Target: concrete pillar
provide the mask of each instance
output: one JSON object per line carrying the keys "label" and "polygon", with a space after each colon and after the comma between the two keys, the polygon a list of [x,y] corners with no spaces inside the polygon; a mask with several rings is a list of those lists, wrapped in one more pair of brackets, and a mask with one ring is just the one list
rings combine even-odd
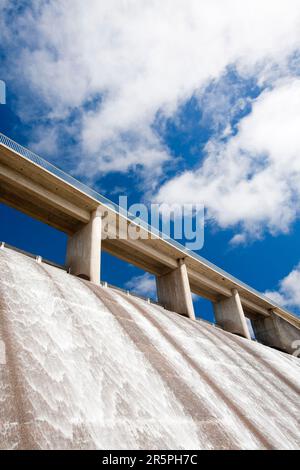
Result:
{"label": "concrete pillar", "polygon": [[251,340],[251,337],[246,320],[243,309],[237,289],[232,289],[232,297],[224,299],[214,304],[214,310],[216,322],[219,325],[225,330],[238,335],[246,338]]}
{"label": "concrete pillar", "polygon": [[195,319],[194,309],[186,266],[183,260],[178,260],[178,267],[170,272],[162,276],[156,278],[158,300],[165,308],[193,319]]}
{"label": "concrete pillar", "polygon": [[251,320],[256,339],[260,342],[266,345],[288,353],[292,354],[299,345],[295,344],[295,342],[300,341],[300,330],[286,320],[277,315],[271,311],[270,316],[266,318],[264,317]]}
{"label": "concrete pillar", "polygon": [[100,282],[101,247],[102,214],[102,209],[98,207],[91,215],[90,221],[72,236],[68,239],[66,259],[66,266],[70,273],[91,281],[97,284],[101,283]]}

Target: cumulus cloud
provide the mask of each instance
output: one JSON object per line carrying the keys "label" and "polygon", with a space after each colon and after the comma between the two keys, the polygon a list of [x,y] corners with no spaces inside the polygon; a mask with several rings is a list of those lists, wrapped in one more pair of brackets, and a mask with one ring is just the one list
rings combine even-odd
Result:
{"label": "cumulus cloud", "polygon": [[232,239],[233,244],[245,242],[245,235],[260,236],[265,228],[272,233],[288,231],[291,224],[299,214],[300,200],[300,142],[299,138],[300,118],[300,80],[295,78],[278,83],[271,89],[265,91],[254,101],[252,112],[240,121],[237,134],[224,141],[210,141],[206,147],[206,159],[195,172],[187,171],[167,182],[160,190],[157,196],[158,200],[171,202],[204,201],[208,214],[224,228],[240,225],[243,230]]}
{"label": "cumulus cloud", "polygon": [[238,245],[245,244],[247,240],[246,234],[244,233],[238,233],[234,235],[230,241],[230,244],[233,246]]}
{"label": "cumulus cloud", "polygon": [[128,289],[133,290],[133,292],[139,295],[145,296],[156,297],[156,284],[154,276],[148,273],[138,276],[134,277],[127,282],[125,287]]}
{"label": "cumulus cloud", "polygon": [[265,295],[283,307],[287,307],[292,308],[296,310],[296,312],[300,313],[300,264],[298,264],[288,275],[279,282],[279,287],[277,291],[266,291]]}
{"label": "cumulus cloud", "polygon": [[[253,1],[247,9],[239,0],[186,1],[176,0],[154,1],[116,0],[112,2],[93,0],[82,2],[78,0],[44,1],[31,1],[31,8],[26,9],[3,29],[4,40],[19,44],[13,64],[17,73],[46,104],[50,118],[64,118],[75,108],[83,108],[81,124],[78,130],[86,161],[90,157],[93,162],[87,167],[92,173],[127,168],[137,164],[156,166],[166,161],[166,155],[150,125],[159,109],[168,114],[174,113],[179,103],[185,100],[210,80],[220,75],[229,64],[235,63],[241,73],[251,73],[263,62],[282,64],[299,44],[299,5],[297,0],[287,0],[283,5],[281,0]],[[132,137],[127,148],[127,138],[122,138],[123,150],[119,163],[119,140],[129,131]],[[94,109],[85,109],[84,105],[92,98],[102,96]],[[145,146],[141,145],[140,134],[145,140]],[[136,152],[131,148],[136,144]]]}

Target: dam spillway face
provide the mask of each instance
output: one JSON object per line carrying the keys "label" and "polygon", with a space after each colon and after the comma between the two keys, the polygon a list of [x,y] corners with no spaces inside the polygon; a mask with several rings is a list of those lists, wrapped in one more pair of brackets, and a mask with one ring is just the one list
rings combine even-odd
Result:
{"label": "dam spillway face", "polygon": [[300,448],[299,420],[300,362],[297,358],[234,335],[201,321],[193,321],[111,288],[100,287],[74,277],[57,268],[41,263],[9,249],[1,249],[0,254],[0,402],[0,449],[281,449]]}

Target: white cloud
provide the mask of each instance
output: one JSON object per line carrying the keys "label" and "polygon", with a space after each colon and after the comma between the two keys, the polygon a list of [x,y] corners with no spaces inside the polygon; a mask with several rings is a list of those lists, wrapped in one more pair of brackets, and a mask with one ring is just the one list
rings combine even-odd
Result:
{"label": "white cloud", "polygon": [[278,291],[266,291],[265,295],[273,300],[280,305],[285,307],[294,308],[298,312],[300,312],[300,263],[284,278],[280,281]]}
{"label": "white cloud", "polygon": [[240,121],[237,134],[226,141],[210,141],[206,147],[206,159],[195,172],[187,171],[168,182],[160,189],[157,197],[159,201],[174,202],[204,202],[210,216],[223,228],[241,226],[242,231],[233,238],[232,244],[245,242],[246,234],[259,237],[266,227],[271,233],[288,231],[291,224],[299,214],[300,200],[300,141],[299,137],[300,119],[300,80],[296,78],[277,83],[275,87],[262,93],[253,104],[252,112]]}
{"label": "white cloud", "polygon": [[238,233],[234,235],[230,241],[230,243],[232,246],[245,244],[247,240],[246,234],[244,233]]}
{"label": "white cloud", "polygon": [[144,296],[156,297],[156,286],[155,277],[149,273],[145,273],[145,274],[138,276],[133,277],[131,280],[126,283],[126,288],[131,290],[135,293],[139,295]]}
{"label": "white cloud", "polygon": [[264,295],[272,300],[277,304],[281,306],[285,306],[287,305],[286,298],[280,292],[276,291],[266,291],[264,294]]}
{"label": "white cloud", "polygon": [[[2,31],[6,46],[16,44],[17,51],[11,60],[18,81],[22,80],[23,87],[27,84],[35,95],[44,101],[48,116],[53,120],[67,118],[74,109],[81,109],[82,116],[81,122],[76,131],[80,142],[86,172],[93,174],[119,169],[123,171],[133,166],[140,165],[157,170],[168,158],[166,150],[151,127],[154,117],[159,110],[169,115],[175,112],[178,106],[212,79],[220,76],[228,65],[235,64],[241,74],[256,74],[260,70],[259,78],[265,74],[263,64],[274,64],[284,68],[287,58],[299,45],[299,26],[300,10],[298,0],[254,0],[247,6],[239,0],[163,0],[126,0],[117,0],[110,2],[103,0],[60,0],[60,2],[36,0],[32,2],[32,9],[12,21]],[[102,97],[95,109],[87,111],[83,106],[97,95]]]}
{"label": "white cloud", "polygon": [[248,81],[234,73],[234,71],[227,71],[220,78],[209,83],[205,90],[201,89],[197,95],[199,106],[201,110],[201,125],[205,128],[212,128],[215,132],[222,133],[222,137],[229,136],[232,132],[230,122],[249,105],[251,104],[251,99],[247,95],[249,92],[249,85]]}
{"label": "white cloud", "polygon": [[31,149],[38,154],[49,155],[55,156],[59,151],[58,136],[56,127],[49,129],[45,126],[38,126],[36,131],[33,135],[33,139]]}

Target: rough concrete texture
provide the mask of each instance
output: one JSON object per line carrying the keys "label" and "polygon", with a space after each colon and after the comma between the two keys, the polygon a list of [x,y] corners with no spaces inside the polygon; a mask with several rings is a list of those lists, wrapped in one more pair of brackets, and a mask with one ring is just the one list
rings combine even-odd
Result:
{"label": "rough concrete texture", "polygon": [[183,260],[179,260],[177,269],[172,270],[168,273],[162,276],[156,277],[157,295],[159,302],[169,310],[174,311],[195,320],[194,309],[186,266]]}
{"label": "rough concrete texture", "polygon": [[242,306],[237,289],[232,289],[232,297],[225,299],[221,300],[217,303],[214,304],[214,311],[217,324],[227,331],[232,333],[237,334],[246,338],[251,339],[251,337]]}
{"label": "rough concrete texture", "polygon": [[5,364],[0,364],[0,448],[5,449],[95,449],[270,449],[275,448],[294,449],[300,446],[299,418],[300,414],[300,359],[226,332],[204,322],[194,321],[115,290],[98,286],[5,248],[0,251],[0,339],[5,345]]}
{"label": "rough concrete texture", "polygon": [[259,318],[251,321],[256,338],[262,343],[269,346],[277,348],[288,353],[293,354],[300,345],[300,331],[291,324],[277,315],[271,313],[271,316],[267,318]]}
{"label": "rough concrete texture", "polygon": [[73,274],[91,281],[98,284],[100,283],[101,246],[102,209],[96,209],[91,215],[89,223],[85,225],[77,232],[73,236],[69,237],[67,245],[66,265],[68,270]]}

